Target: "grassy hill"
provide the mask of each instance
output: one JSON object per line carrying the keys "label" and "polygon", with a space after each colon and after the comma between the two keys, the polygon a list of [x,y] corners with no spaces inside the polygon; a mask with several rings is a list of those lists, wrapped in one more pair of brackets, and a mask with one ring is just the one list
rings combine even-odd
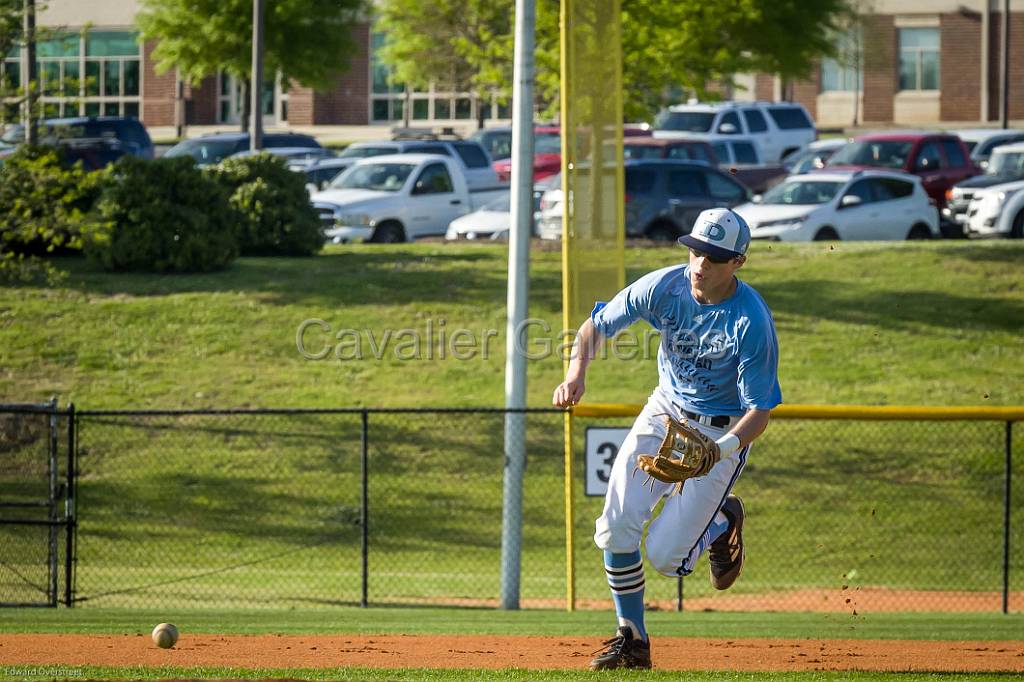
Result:
{"label": "grassy hill", "polygon": [[[394,247],[335,247],[312,259],[242,259],[225,272],[192,276],[110,275],[72,259],[61,262],[69,274],[58,287],[7,286],[0,297],[0,400],[41,401],[54,394],[83,408],[442,406],[499,406],[503,399],[506,248],[499,245],[420,244]],[[359,602],[359,415],[277,416],[91,417],[82,425],[78,588],[97,605],[331,605]],[[995,591],[1002,584],[1002,424],[977,425],[957,436],[936,424],[779,422],[765,433],[738,488],[749,503],[749,568],[733,593],[870,586]],[[744,274],[775,310],[781,346],[781,382],[790,402],[948,405],[1020,403],[1024,377],[1020,335],[1024,325],[1024,243],[755,244]],[[374,415],[370,427],[370,600],[493,599],[499,593],[502,469],[502,417]],[[523,597],[557,605],[565,591],[560,414],[530,417],[523,550]],[[531,255],[531,352],[558,343],[559,253],[536,248]],[[639,358],[599,360],[592,369],[587,397],[590,401],[641,402],[656,381],[655,361]],[[576,517],[580,598],[605,600],[607,591],[590,537],[601,499],[583,497],[579,478]],[[529,404],[544,407],[561,376],[561,361],[552,354],[529,363]],[[627,278],[673,263],[684,254],[674,247],[629,250]],[[1024,589],[1023,503],[1014,504],[1013,589]],[[461,361],[439,347],[441,328],[449,338],[462,328]],[[970,561],[949,560],[950,538],[970,539]],[[651,581],[650,599],[672,600],[675,581]],[[23,485],[13,469],[0,482],[0,496],[15,494]],[[687,596],[708,596],[704,573],[687,582]],[[394,478],[383,455],[395,457],[416,474]],[[312,319],[305,336],[309,359],[296,348],[296,331]],[[431,325],[435,345],[416,347]],[[0,547],[20,547],[7,530]],[[587,421],[577,422],[577,446]]]}
{"label": "grassy hill", "polygon": [[[418,244],[392,247],[333,247],[313,259],[241,259],[226,271],[207,275],[169,276],[101,273],[72,258],[61,263],[69,275],[58,287],[10,286],[0,289],[0,400],[37,401],[56,395],[83,408],[281,407],[502,405],[507,248],[499,245]],[[1024,382],[1020,332],[1024,327],[1024,243],[937,242],[925,243],[754,244],[743,277],[761,292],[775,312],[781,347],[781,380],[786,402],[822,404],[1015,404]],[[535,249],[531,255],[531,351],[539,354],[560,340],[560,257],[557,251]],[[656,382],[655,361],[638,357],[597,362],[589,375],[587,401],[640,402]],[[529,405],[546,406],[563,370],[554,353],[528,363]],[[683,257],[677,248],[650,248],[627,252],[627,280]],[[441,356],[439,333],[459,331],[463,360]],[[319,319],[304,336],[307,353],[330,352],[321,360],[306,359],[296,347],[296,332],[305,320]],[[428,324],[435,342],[428,358]]]}

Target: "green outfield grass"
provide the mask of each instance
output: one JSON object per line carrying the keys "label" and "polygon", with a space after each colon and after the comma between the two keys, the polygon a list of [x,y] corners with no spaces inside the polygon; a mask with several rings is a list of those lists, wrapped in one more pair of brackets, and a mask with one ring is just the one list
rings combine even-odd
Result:
{"label": "green outfield grass", "polygon": [[[73,259],[59,261],[69,274],[59,287],[12,286],[0,290],[0,395],[4,401],[42,400],[54,393],[82,408],[283,407],[500,405],[502,401],[506,248],[499,245],[335,246],[313,259],[242,259],[223,273],[187,276],[109,275]],[[78,589],[84,606],[186,604],[338,607],[359,602],[358,416],[259,419],[204,418],[133,420],[92,417],[82,423]],[[1002,426],[809,422],[776,421],[759,443],[737,490],[748,499],[748,569],[729,595],[844,586],[994,592],[1001,587]],[[788,403],[1015,404],[1024,381],[1020,334],[1024,326],[1024,243],[937,242],[933,243],[755,245],[744,273],[775,310],[782,352],[781,379]],[[502,418],[379,416],[371,421],[371,603],[460,597],[492,600],[499,594]],[[565,593],[561,416],[543,415],[529,420],[522,597],[557,605]],[[472,359],[420,359],[374,358],[366,336],[409,327],[424,334],[429,319],[437,336],[442,318],[449,333],[463,327],[488,341]],[[588,401],[641,402],[656,380],[654,359],[600,360],[590,374]],[[535,249],[531,256],[532,348],[539,351],[559,327],[559,253]],[[601,502],[576,490],[577,593],[584,599],[607,599],[607,587],[590,535]],[[310,333],[309,345],[325,345],[341,329],[361,330],[365,360],[304,360],[295,344],[297,326],[312,318],[325,320],[332,334]],[[562,370],[556,356],[529,363],[530,405],[545,406]],[[1012,521],[1011,590],[1024,590],[1024,504],[1016,503]],[[654,248],[627,252],[629,277],[677,261],[680,249]],[[686,598],[711,596],[703,563],[686,583]],[[651,576],[648,598],[673,600],[676,581]],[[375,462],[386,453],[409,465],[416,475],[396,478]],[[23,482],[0,474],[0,495],[22,490]]]}
{"label": "green outfield grass", "polygon": [[[163,276],[101,273],[74,259],[58,261],[69,275],[60,287],[10,286],[0,289],[0,398],[7,401],[39,401],[56,395],[86,408],[275,407],[501,405],[503,400],[506,246],[433,244],[331,247],[312,259],[241,259],[219,274]],[[787,402],[821,404],[1007,405],[1019,402],[1024,370],[1020,357],[1024,310],[1021,271],[1024,243],[998,242],[754,244],[743,277],[759,289],[775,312],[781,347],[781,380]],[[549,249],[531,252],[531,349],[541,354],[545,342],[557,343],[560,326],[560,253]],[[656,381],[655,361],[638,359],[599,361],[589,376],[587,400],[601,402],[640,402]],[[364,360],[306,360],[296,349],[296,332],[304,319],[324,319],[331,332],[313,328],[305,339],[313,352],[339,344],[336,334],[345,328],[359,331]],[[367,335],[379,343],[386,331],[414,330],[425,340],[427,320],[433,323],[435,347],[432,359],[401,360],[396,336],[377,360]],[[546,405],[561,375],[561,360],[554,355],[528,363],[528,393],[530,405]],[[673,247],[627,251],[627,279],[680,260],[684,253]],[[440,359],[439,331],[442,318],[449,333],[465,328],[474,334],[474,359]]]}

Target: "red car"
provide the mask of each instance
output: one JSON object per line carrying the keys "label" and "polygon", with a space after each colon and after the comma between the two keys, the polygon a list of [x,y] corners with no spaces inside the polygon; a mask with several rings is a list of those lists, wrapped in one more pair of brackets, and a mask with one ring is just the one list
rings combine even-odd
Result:
{"label": "red car", "polygon": [[[559,126],[536,126],[534,130],[534,182],[561,172],[561,135]],[[510,181],[511,171],[511,158],[505,158],[494,162],[493,166],[502,182]],[[637,139],[643,139],[651,133],[647,130],[639,127],[623,127],[623,136],[632,142]],[[510,149],[511,130],[509,127],[508,132]]]}
{"label": "red car", "polygon": [[946,203],[946,191],[958,182],[983,172],[973,162],[966,147],[957,135],[937,133],[878,133],[861,136],[837,150],[827,163],[827,168],[851,168],[878,167],[902,171],[919,176],[927,193],[940,209]]}
{"label": "red car", "polygon": [[[559,126],[536,126],[534,130],[534,182],[560,172],[561,168],[561,138]],[[511,158],[506,158],[494,162],[493,166],[498,175],[499,180],[503,182],[510,182],[511,170]],[[511,138],[511,130],[509,130],[509,138]]]}

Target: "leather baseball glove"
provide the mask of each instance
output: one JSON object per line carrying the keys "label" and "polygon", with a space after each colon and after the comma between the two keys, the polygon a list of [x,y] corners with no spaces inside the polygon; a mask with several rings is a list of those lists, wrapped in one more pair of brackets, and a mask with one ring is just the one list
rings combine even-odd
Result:
{"label": "leather baseball glove", "polygon": [[642,454],[637,456],[637,462],[632,475],[639,470],[648,475],[644,485],[650,483],[653,491],[654,480],[678,484],[675,492],[681,491],[683,482],[687,479],[706,475],[720,459],[719,445],[712,439],[704,434],[685,418],[679,421],[664,413],[666,432],[656,454],[652,455]]}

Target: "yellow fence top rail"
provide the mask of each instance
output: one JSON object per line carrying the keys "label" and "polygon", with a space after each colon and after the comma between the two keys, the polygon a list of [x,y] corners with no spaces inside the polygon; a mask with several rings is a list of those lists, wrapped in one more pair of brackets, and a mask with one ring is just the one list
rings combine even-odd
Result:
{"label": "yellow fence top rail", "polygon": [[[847,405],[825,406],[783,404],[771,411],[772,417],[780,419],[820,419],[892,421],[896,420],[921,421],[1024,421],[1024,406],[995,407],[975,406],[951,406],[937,407],[915,406],[867,406]],[[586,403],[575,406],[571,411],[575,417],[635,417],[642,408],[641,404]]]}

